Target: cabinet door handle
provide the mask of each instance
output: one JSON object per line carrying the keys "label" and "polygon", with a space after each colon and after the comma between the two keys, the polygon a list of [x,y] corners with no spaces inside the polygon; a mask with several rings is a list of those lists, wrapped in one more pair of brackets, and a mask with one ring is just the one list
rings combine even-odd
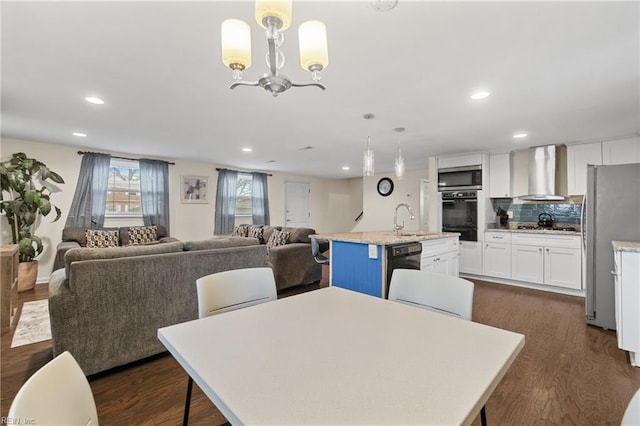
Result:
{"label": "cabinet door handle", "polygon": [[539,253],[542,253],[542,248],[540,248],[538,249]]}
{"label": "cabinet door handle", "polygon": [[547,247],[546,252],[549,253],[550,249],[549,251],[549,247],[548,249]]}

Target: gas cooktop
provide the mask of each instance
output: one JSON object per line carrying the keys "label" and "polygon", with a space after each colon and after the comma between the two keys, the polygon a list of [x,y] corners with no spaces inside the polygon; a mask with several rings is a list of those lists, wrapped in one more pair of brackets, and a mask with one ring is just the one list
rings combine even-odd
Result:
{"label": "gas cooktop", "polygon": [[568,226],[561,226],[543,227],[535,225],[519,225],[518,224],[517,229],[528,230],[546,230],[561,231],[565,231],[576,232],[577,228],[576,227]]}

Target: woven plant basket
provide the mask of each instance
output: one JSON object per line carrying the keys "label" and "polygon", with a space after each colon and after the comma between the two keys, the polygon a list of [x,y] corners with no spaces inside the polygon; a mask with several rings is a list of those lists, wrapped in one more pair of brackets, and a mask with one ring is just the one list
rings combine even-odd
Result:
{"label": "woven plant basket", "polygon": [[31,290],[35,287],[36,279],[37,281],[38,264],[37,260],[26,262],[20,262],[18,265],[18,291],[20,292],[24,291]]}

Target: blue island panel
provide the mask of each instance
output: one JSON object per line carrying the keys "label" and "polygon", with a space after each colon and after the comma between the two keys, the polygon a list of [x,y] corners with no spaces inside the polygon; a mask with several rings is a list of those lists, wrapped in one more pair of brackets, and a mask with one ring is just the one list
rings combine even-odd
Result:
{"label": "blue island panel", "polygon": [[379,297],[382,297],[382,246],[376,246],[377,254],[377,259],[369,259],[369,244],[338,241],[333,241],[331,248],[331,256],[332,284],[334,286],[343,288]]}

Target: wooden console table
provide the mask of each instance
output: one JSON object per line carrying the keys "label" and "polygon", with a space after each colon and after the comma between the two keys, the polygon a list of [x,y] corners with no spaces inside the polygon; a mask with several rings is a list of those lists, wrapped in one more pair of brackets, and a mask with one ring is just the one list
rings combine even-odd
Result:
{"label": "wooden console table", "polygon": [[4,334],[15,329],[15,315],[17,311],[17,299],[18,295],[17,282],[19,254],[17,245],[0,246],[0,267],[1,279],[0,277],[1,290],[0,301],[1,299],[0,314],[0,333]]}

